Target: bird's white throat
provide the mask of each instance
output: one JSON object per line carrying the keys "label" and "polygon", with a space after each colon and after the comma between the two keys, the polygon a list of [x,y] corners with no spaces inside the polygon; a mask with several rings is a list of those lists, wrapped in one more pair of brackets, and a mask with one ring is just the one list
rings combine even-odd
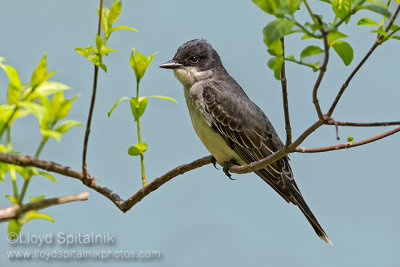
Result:
{"label": "bird's white throat", "polygon": [[196,82],[207,79],[212,77],[213,73],[212,70],[200,71],[195,68],[197,67],[190,66],[186,66],[180,68],[174,69],[174,73],[177,78],[182,84],[182,85],[186,87],[187,86],[189,87],[196,83]]}

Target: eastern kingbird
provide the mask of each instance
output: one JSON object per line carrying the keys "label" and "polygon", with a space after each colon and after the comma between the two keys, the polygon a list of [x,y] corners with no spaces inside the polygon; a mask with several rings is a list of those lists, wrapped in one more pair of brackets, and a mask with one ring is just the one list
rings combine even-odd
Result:
{"label": "eastern kingbird", "polygon": [[[182,84],[187,105],[193,126],[199,138],[215,159],[217,163],[224,167],[225,174],[229,175],[228,168],[233,164],[244,165],[264,158],[283,147],[283,144],[269,120],[260,108],[250,100],[239,84],[230,76],[224,67],[217,52],[204,40],[195,39],[187,42],[179,47],[173,59],[161,65],[161,68],[173,69],[175,75]],[[308,206],[295,182],[288,157],[284,157],[265,168],[255,172],[288,202],[298,206],[321,239],[331,244],[327,236]]]}

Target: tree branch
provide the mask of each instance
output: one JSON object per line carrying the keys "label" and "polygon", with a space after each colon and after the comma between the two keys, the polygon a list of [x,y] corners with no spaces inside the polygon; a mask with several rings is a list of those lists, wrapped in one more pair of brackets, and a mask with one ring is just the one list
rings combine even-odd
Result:
{"label": "tree branch", "polygon": [[[91,101],[90,106],[87,123],[86,126],[85,134],[83,147],[82,166],[82,170],[85,177],[87,176],[87,165],[86,161],[87,149],[89,139],[91,123],[92,119],[95,102],[97,87],[98,74],[99,66],[95,65],[94,66],[94,74],[93,85]],[[102,14],[103,0],[100,0],[99,18],[98,23],[98,27],[97,34],[100,35],[101,31],[101,20]]]}
{"label": "tree branch", "polygon": [[96,181],[94,177],[89,174],[84,175],[83,172],[77,171],[57,163],[43,160],[29,156],[19,155],[12,155],[0,152],[0,162],[7,163],[24,167],[29,166],[36,167],[48,171],[56,173],[79,180],[88,187],[98,192],[113,202],[121,211],[126,212],[147,195],[161,186],[173,178],[179,175],[211,163],[211,156],[207,156],[194,161],[190,163],[178,166],[165,174],[160,176],[144,187],[125,201],[116,193],[106,187],[100,186]]}
{"label": "tree branch", "polygon": [[345,144],[339,144],[330,146],[315,148],[308,148],[300,147],[296,148],[295,152],[306,153],[310,153],[325,152],[334,150],[345,149],[358,146],[364,145],[381,139],[387,137],[400,131],[400,127],[398,127],[391,130],[376,136],[356,142],[349,142]]}
{"label": "tree branch", "polygon": [[[381,43],[381,41],[384,37],[383,35],[379,35],[379,36],[374,43],[370,49],[364,57],[352,72],[343,84],[338,93],[330,108],[326,115],[327,117],[331,117],[331,116],[335,109],[341,97],[351,81],[355,75],[364,64],[374,51]],[[385,30],[388,31],[392,25],[394,21],[398,15],[400,10],[400,4],[395,13],[392,17],[390,21]]]}
{"label": "tree branch", "polygon": [[73,195],[53,198],[48,199],[44,199],[40,201],[29,203],[22,205],[15,204],[9,207],[0,210],[0,222],[6,221],[10,219],[17,218],[23,214],[31,210],[38,210],[49,207],[53,205],[58,205],[76,201],[83,201],[88,199],[89,194],[88,192],[84,192],[77,195]]}
{"label": "tree branch", "polygon": [[[285,121],[286,139],[286,146],[290,145],[292,141],[292,136],[290,120],[288,102],[287,84],[285,68],[285,62],[284,60],[282,64],[281,75],[281,84],[282,88],[283,104]],[[283,53],[282,56],[285,57],[285,51],[284,38],[281,38],[282,49]]]}

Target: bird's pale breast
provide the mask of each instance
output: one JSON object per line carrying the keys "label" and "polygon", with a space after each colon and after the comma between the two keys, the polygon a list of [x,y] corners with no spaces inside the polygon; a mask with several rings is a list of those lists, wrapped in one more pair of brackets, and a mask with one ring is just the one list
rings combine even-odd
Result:
{"label": "bird's pale breast", "polygon": [[241,164],[245,164],[243,160],[239,158],[235,152],[230,148],[220,134],[215,131],[211,128],[211,122],[207,118],[203,109],[203,101],[201,81],[195,85],[190,88],[184,87],[185,97],[193,126],[197,134],[202,142],[208,150],[214,157],[219,164],[222,165],[226,162],[230,161],[231,159],[235,159],[237,163]]}

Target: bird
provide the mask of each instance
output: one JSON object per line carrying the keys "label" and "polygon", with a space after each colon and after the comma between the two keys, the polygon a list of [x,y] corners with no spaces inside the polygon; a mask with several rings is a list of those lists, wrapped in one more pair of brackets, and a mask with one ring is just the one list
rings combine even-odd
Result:
{"label": "bird", "polygon": [[[205,39],[193,39],[180,46],[173,58],[158,67],[173,70],[174,74],[183,86],[185,99],[194,129],[200,139],[212,156],[214,167],[218,164],[222,166],[226,175],[230,178],[229,168],[233,165],[245,165],[267,157],[284,146],[272,124],[262,110],[253,102],[249,98],[239,84],[229,74],[223,65],[219,55]],[[306,203],[294,179],[288,156],[284,157],[266,167],[254,172],[259,176],[277,192],[287,202],[298,206],[319,237],[324,241],[332,245],[325,232]]]}

